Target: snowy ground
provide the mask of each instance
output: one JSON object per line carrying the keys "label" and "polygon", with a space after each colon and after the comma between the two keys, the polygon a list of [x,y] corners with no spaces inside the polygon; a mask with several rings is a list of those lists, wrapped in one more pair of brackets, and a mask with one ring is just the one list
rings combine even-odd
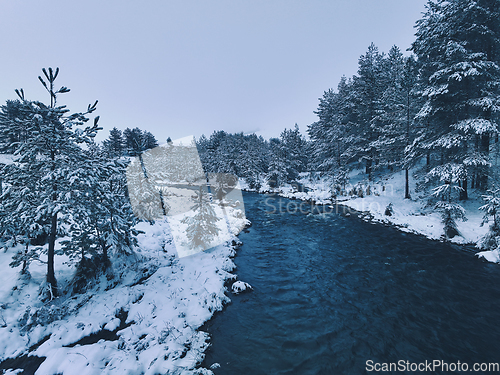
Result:
{"label": "snowy ground", "polygon": [[[346,195],[339,195],[336,200],[332,199],[330,183],[322,178],[310,178],[308,174],[303,174],[299,182],[307,188],[308,192],[299,192],[292,186],[286,186],[278,190],[270,188],[264,184],[260,192],[273,192],[287,198],[311,201],[320,205],[324,205],[320,212],[330,212],[335,211],[348,214],[357,212],[364,220],[392,225],[403,231],[423,235],[431,239],[444,240],[444,231],[439,212],[435,211],[432,206],[427,206],[427,198],[423,192],[417,193],[414,179],[410,177],[410,190],[412,199],[404,199],[404,172],[395,173],[391,176],[369,183],[366,178],[366,174],[359,170],[354,170],[350,176],[350,181],[346,188]],[[480,196],[470,192],[470,199],[462,204],[466,212],[467,222],[457,222],[460,235],[449,240],[454,243],[475,245],[480,238],[485,235],[488,230],[488,224],[482,225],[483,213],[478,208],[484,204]],[[500,256],[497,250],[479,252],[478,255],[492,262],[500,263]],[[386,208],[392,203],[393,214],[389,216],[385,214]],[[357,192],[362,191],[363,198],[355,194],[351,196],[347,192],[354,190]],[[240,182],[243,189],[250,190],[245,184]],[[352,212],[346,211],[344,207],[351,208]],[[369,195],[366,193],[369,185]]]}
{"label": "snowy ground", "polygon": [[[19,268],[8,267],[15,249],[0,253],[0,338],[0,361],[26,354],[46,358],[35,374],[156,374],[160,373],[183,374],[213,374],[209,369],[198,368],[204,357],[204,352],[208,346],[208,334],[197,329],[228,302],[227,281],[235,281],[236,276],[230,273],[235,267],[231,259],[235,254],[236,237],[230,233],[224,243],[212,249],[182,258],[177,256],[171,231],[166,220],[154,224],[140,223],[137,228],[145,232],[139,236],[139,246],[135,254],[127,256],[123,255],[113,259],[112,272],[93,283],[89,283],[87,293],[72,295],[68,293],[43,305],[38,296],[39,288],[45,277],[45,264],[33,263],[30,267],[31,279],[19,278]],[[56,275],[60,289],[67,289],[75,271],[74,267],[63,264],[67,259],[56,255]],[[247,222],[244,216],[232,214],[231,230],[237,234]],[[15,368],[6,373],[18,373]]]}

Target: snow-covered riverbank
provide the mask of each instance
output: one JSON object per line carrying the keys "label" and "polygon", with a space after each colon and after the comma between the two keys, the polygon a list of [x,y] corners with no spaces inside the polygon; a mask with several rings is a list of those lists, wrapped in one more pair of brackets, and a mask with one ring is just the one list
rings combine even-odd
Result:
{"label": "snow-covered riverbank", "polygon": [[[290,185],[277,189],[271,189],[265,185],[258,192],[275,194],[287,198],[310,202],[323,206],[317,212],[330,212],[335,211],[350,214],[349,209],[358,212],[364,220],[376,223],[381,223],[395,226],[402,231],[422,235],[434,240],[444,240],[444,227],[441,221],[440,213],[427,204],[427,200],[417,193],[414,179],[410,179],[410,189],[413,199],[404,199],[404,172],[394,173],[391,177],[368,184],[362,172],[356,171],[350,175],[350,183],[345,190],[357,192],[351,195],[339,195],[336,199],[332,198],[330,185],[325,179],[319,178],[310,179],[306,174],[299,182],[303,187],[305,191],[300,191],[295,187]],[[484,212],[478,210],[484,203],[480,195],[471,195],[469,200],[461,203],[466,212],[467,222],[457,222],[460,235],[448,240],[453,243],[474,245],[487,233],[489,224],[482,225]],[[476,254],[491,262],[500,263],[500,255],[498,250],[488,251],[481,251]],[[386,211],[389,206],[392,210],[391,215],[387,215]],[[243,183],[244,190],[251,190]],[[293,203],[290,207],[294,209]]]}
{"label": "snow-covered riverbank", "polygon": [[[228,302],[228,281],[235,281],[233,257],[239,240],[233,235],[227,238],[225,243],[207,251],[178,259],[170,229],[165,221],[159,221],[154,224],[140,223],[137,227],[145,233],[139,236],[139,246],[134,254],[114,258],[111,271],[87,285],[84,294],[68,294],[43,304],[38,297],[38,290],[45,277],[45,265],[37,262],[30,266],[31,279],[20,279],[19,268],[8,267],[15,249],[0,253],[0,262],[3,266],[0,276],[0,362],[26,354],[45,358],[36,374],[155,374],[160,373],[183,374],[212,374],[209,369],[197,368],[202,362],[208,344],[208,334],[197,330]],[[58,255],[56,268],[59,289],[67,290],[76,269],[63,264],[67,259]],[[248,223],[244,218],[239,222],[231,221],[235,234]],[[12,366],[9,373],[17,373],[16,367]]]}

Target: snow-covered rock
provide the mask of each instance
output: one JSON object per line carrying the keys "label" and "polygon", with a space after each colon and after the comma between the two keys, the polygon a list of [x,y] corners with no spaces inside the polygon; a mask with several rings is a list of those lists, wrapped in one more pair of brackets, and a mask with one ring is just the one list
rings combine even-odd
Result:
{"label": "snow-covered rock", "polygon": [[245,291],[253,289],[250,284],[241,281],[238,281],[234,282],[231,288],[231,289],[234,294],[238,294]]}

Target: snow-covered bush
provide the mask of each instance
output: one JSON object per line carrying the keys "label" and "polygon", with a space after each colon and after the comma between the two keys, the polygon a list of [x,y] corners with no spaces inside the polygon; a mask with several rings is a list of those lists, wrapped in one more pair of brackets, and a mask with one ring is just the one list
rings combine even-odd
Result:
{"label": "snow-covered bush", "polygon": [[457,203],[442,201],[438,201],[435,207],[441,213],[441,217],[444,228],[444,233],[447,238],[452,238],[460,234],[456,222],[457,218],[459,220],[466,221],[465,211],[462,206]]}
{"label": "snow-covered bush", "polygon": [[462,206],[454,201],[456,199],[455,194],[459,195],[463,188],[455,184],[465,177],[465,171],[459,164],[448,163],[448,164],[434,168],[429,172],[428,177],[435,178],[437,177],[443,184],[433,189],[432,197],[436,197],[440,200],[435,204],[434,208],[441,213],[442,222],[444,226],[444,234],[446,238],[450,239],[460,234],[457,227],[456,220],[466,221],[465,211]]}
{"label": "snow-covered bush", "polygon": [[484,215],[482,225],[489,222],[490,218],[494,218],[486,235],[481,238],[477,243],[477,247],[483,250],[497,250],[500,245],[500,196],[499,198],[500,189],[493,190],[489,190],[487,195],[483,195],[483,199],[486,203],[478,209],[484,211]]}
{"label": "snow-covered bush", "polygon": [[389,203],[386,208],[384,214],[387,216],[392,216],[394,212],[393,208],[393,204],[391,203]]}

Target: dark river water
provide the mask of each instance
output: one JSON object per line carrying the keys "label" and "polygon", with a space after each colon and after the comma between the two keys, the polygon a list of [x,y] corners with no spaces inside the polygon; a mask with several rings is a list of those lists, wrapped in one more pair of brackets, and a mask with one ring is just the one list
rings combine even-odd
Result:
{"label": "dark river water", "polygon": [[[466,363],[471,371],[474,363],[500,362],[500,266],[487,263],[461,248],[400,232],[395,229],[365,222],[352,215],[348,217],[339,214],[313,215],[301,213],[270,213],[278,200],[269,201],[269,196],[247,193],[244,197],[247,217],[254,225],[239,236],[243,243],[235,259],[238,279],[252,284],[254,291],[231,297],[232,302],[202,328],[211,334],[211,343],[203,367],[217,363],[221,366],[213,370],[216,375],[267,374],[353,374],[378,373],[367,371],[367,361],[381,364],[402,361],[416,364],[440,359],[451,371],[457,362]],[[454,373],[444,367],[436,367],[432,373]],[[293,201],[281,199],[285,206]],[[380,373],[416,373],[410,371]]]}

